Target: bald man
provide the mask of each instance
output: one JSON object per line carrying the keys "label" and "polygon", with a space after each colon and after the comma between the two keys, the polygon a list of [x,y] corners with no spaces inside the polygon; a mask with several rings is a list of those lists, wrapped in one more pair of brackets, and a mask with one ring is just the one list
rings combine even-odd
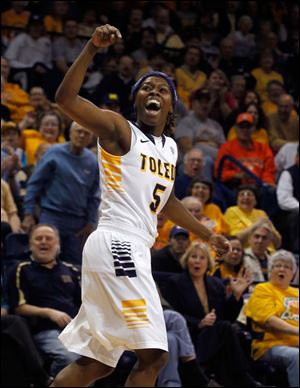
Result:
{"label": "bald man", "polygon": [[[187,196],[181,200],[182,203],[190,213],[204,225],[215,232],[215,229],[216,223],[205,215],[203,213],[203,207],[202,203],[199,198],[192,196]],[[197,239],[199,240],[199,237],[192,233],[190,233],[190,240],[193,241]]]}
{"label": "bald man", "polygon": [[278,111],[273,113],[269,115],[268,126],[270,142],[272,149],[276,152],[285,144],[289,142],[299,142],[299,119],[298,115],[291,115],[294,107],[294,100],[292,96],[288,94],[284,94],[279,97],[278,103]]}

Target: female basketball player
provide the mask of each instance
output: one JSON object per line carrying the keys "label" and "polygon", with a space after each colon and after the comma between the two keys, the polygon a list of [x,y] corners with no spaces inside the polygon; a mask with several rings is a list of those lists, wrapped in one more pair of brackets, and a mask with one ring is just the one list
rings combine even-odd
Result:
{"label": "female basketball player", "polygon": [[69,365],[57,375],[52,386],[56,387],[87,386],[94,381],[111,373],[124,350],[134,350],[139,361],[127,379],[126,386],[153,387],[160,370],[166,364],[168,351],[165,325],[161,305],[151,273],[150,248],[155,241],[157,214],[161,211],[173,222],[199,235],[201,239],[207,241],[220,253],[226,252],[231,246],[223,236],[215,235],[195,219],[176,198],[173,191],[177,153],[176,143],[167,134],[172,122],[172,113],[177,96],[173,83],[164,73],[154,72],[144,76],[133,86],[132,93],[137,115],[137,123],[131,123],[119,114],[108,110],[102,110],[78,95],[89,64],[99,48],[108,47],[121,37],[119,30],[112,26],[106,25],[97,28],[92,37],[65,76],[56,94],[57,103],[64,113],[83,126],[93,131],[98,138],[100,179],[102,192],[98,229],[89,236],[83,251],[82,280],[82,305],[78,314],[59,336],[67,349],[82,355],[80,360]]}

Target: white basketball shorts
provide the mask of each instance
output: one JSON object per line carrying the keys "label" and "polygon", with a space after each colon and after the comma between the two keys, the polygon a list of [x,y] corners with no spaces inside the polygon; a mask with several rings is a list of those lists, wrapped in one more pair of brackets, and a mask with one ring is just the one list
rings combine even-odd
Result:
{"label": "white basketball shorts", "polygon": [[85,245],[83,253],[82,276],[82,304],[76,317],[68,324],[59,337],[68,350],[97,360],[114,368],[124,350],[130,350],[152,348],[168,351],[166,328],[160,300],[151,271],[151,258],[149,248],[144,241],[133,235],[122,231],[101,227],[90,235]]}

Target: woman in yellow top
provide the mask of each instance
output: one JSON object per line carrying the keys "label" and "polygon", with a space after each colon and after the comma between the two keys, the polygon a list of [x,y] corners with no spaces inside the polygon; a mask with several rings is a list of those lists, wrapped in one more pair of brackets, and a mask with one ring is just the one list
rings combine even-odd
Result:
{"label": "woman in yellow top", "polygon": [[201,202],[203,206],[202,214],[211,220],[216,224],[214,228],[217,232],[221,234],[228,235],[230,230],[225,220],[222,212],[218,205],[211,202],[212,199],[213,189],[212,183],[206,180],[195,178],[191,183],[190,187],[188,191],[189,195],[198,198]]}
{"label": "woman in yellow top", "polygon": [[[264,113],[263,112],[259,105],[254,103],[249,103],[251,104],[246,105],[242,112],[247,112],[251,114],[254,118],[253,130],[252,135],[252,140],[267,144],[269,144],[269,139],[267,131],[264,127],[265,121]],[[230,141],[234,139],[236,139],[237,135],[236,134],[236,129],[234,125],[229,131],[227,136],[227,140]]]}
{"label": "woman in yellow top", "polygon": [[267,221],[272,226],[272,244],[269,248],[274,251],[274,246],[277,250],[281,244],[281,236],[272,223],[265,211],[255,208],[257,204],[257,193],[255,188],[250,185],[241,185],[237,191],[237,206],[232,206],[227,209],[224,215],[225,220],[229,226],[230,230],[230,235],[235,235],[240,239],[244,247],[248,246],[248,239],[253,226]]}
{"label": "woman in yellow top", "polygon": [[27,160],[27,164],[30,165],[36,164],[36,153],[40,145],[47,143],[51,144],[60,143],[64,143],[65,139],[62,133],[63,126],[61,117],[55,112],[47,112],[41,117],[39,125],[39,130],[27,129],[22,131],[21,139],[23,147],[26,153]]}
{"label": "woman in yellow top", "polygon": [[270,282],[265,282],[257,285],[254,290],[245,308],[245,313],[252,321],[251,323],[253,331],[260,334],[260,338],[252,340],[252,356],[255,360],[259,359],[266,360],[278,368],[282,367],[286,370],[288,377],[288,382],[290,387],[299,387],[299,289],[295,287],[291,287],[290,284],[297,269],[297,265],[294,257],[290,252],[283,250],[279,250],[270,258],[269,264]]}

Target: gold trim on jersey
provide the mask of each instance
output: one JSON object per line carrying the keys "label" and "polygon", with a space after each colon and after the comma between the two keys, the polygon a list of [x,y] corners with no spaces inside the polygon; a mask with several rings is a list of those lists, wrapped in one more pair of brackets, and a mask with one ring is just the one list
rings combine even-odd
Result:
{"label": "gold trim on jersey", "polygon": [[109,153],[102,148],[101,149],[101,158],[103,169],[105,175],[107,188],[114,191],[124,192],[124,190],[121,184],[122,177],[121,162],[121,156],[117,156],[109,154]]}
{"label": "gold trim on jersey", "polygon": [[18,297],[19,295],[18,302],[18,306],[22,305],[27,303],[24,293],[21,288],[21,280],[20,282],[21,271],[24,266],[27,266],[31,264],[30,260],[19,264],[16,270],[16,287],[18,291]]}
{"label": "gold trim on jersey", "polygon": [[133,328],[149,326],[149,320],[147,315],[147,311],[146,302],[144,299],[136,299],[132,300],[123,300],[122,303],[122,309],[121,311],[127,324],[128,328]]}

